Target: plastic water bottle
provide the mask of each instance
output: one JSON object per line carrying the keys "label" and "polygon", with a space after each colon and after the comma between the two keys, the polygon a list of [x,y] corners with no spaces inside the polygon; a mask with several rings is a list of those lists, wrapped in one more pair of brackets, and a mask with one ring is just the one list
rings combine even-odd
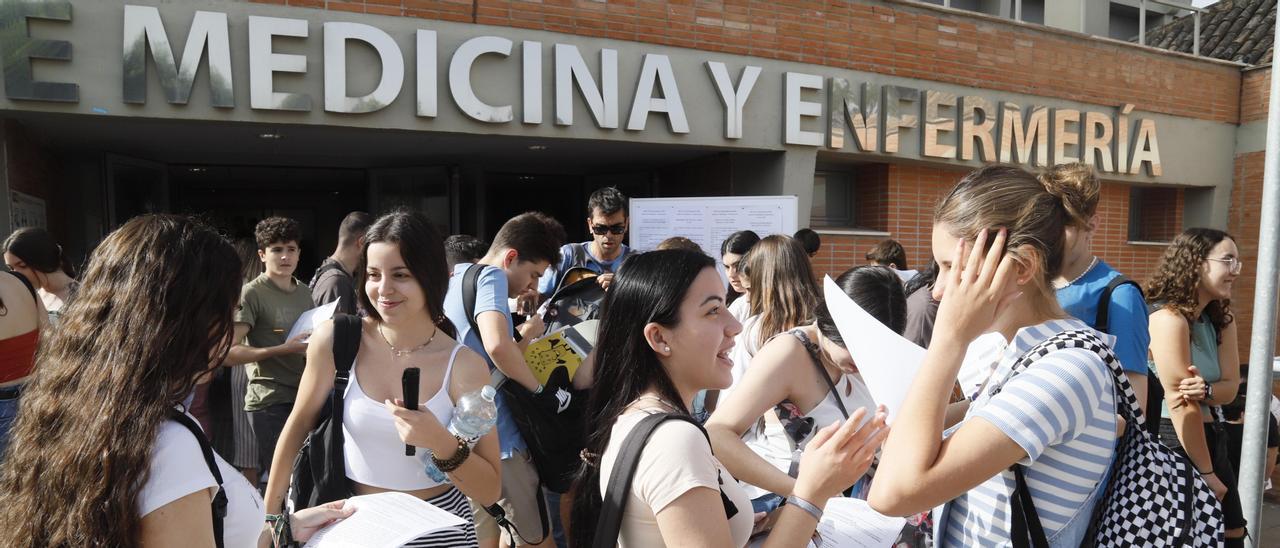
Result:
{"label": "plastic water bottle", "polygon": [[486,385],[480,389],[463,395],[455,406],[454,413],[449,425],[449,431],[455,435],[466,440],[475,441],[492,429],[497,420],[496,391],[492,386]]}
{"label": "plastic water bottle", "polygon": [[[480,389],[464,395],[456,404],[448,429],[453,434],[465,440],[475,441],[492,429],[497,420],[496,391],[492,386],[486,385]],[[418,456],[425,466],[425,472],[434,482],[443,483],[447,481],[447,476],[436,467],[430,456],[430,451],[421,451]]]}

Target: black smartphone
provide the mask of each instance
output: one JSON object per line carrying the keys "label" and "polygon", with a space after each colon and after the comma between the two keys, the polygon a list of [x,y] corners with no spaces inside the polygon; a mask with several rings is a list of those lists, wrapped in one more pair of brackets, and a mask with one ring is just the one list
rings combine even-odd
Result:
{"label": "black smartphone", "polygon": [[[404,408],[411,409],[417,410],[418,406],[420,371],[419,367],[409,367],[404,370],[402,377],[402,385]],[[406,456],[414,456],[416,453],[416,448],[410,444],[406,444],[405,452]]]}

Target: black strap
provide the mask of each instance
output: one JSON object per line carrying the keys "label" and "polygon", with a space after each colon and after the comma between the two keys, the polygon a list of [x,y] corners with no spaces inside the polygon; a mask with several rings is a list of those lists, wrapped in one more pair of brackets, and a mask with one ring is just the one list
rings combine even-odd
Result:
{"label": "black strap", "polygon": [[[330,411],[330,421],[334,432],[341,434],[344,411],[344,396],[350,377],[351,370],[360,345],[361,335],[361,319],[357,316],[341,314],[334,317],[333,355],[335,368],[334,387],[331,394]],[[329,447],[331,463],[344,463],[344,457],[342,443],[334,443]],[[332,469],[337,473],[342,473],[343,465],[339,464]]]}
{"label": "black strap", "polygon": [[[1141,286],[1136,282],[1122,275],[1119,275],[1111,279],[1101,294],[1097,306],[1097,310],[1094,327],[1099,332],[1111,334],[1109,320],[1109,307],[1114,291],[1125,284],[1135,287],[1142,296]],[[1147,390],[1145,395],[1148,420],[1145,423],[1145,430],[1158,437],[1159,433],[1159,421],[1150,418],[1159,416],[1158,412],[1164,398],[1164,390],[1158,379],[1154,379],[1152,375],[1148,374]]]}
{"label": "black strap", "polygon": [[788,332],[799,340],[809,354],[811,361],[817,370],[818,374],[826,383],[834,399],[837,406],[846,420],[849,418],[849,414],[835,385],[821,361],[819,350],[816,344],[809,340],[807,336],[799,329]]}
{"label": "black strap", "polygon": [[[586,252],[584,246],[580,244],[575,244],[571,246],[572,252],[572,256],[570,268],[579,267],[585,267],[587,261]],[[570,269],[566,269],[566,271]]]}
{"label": "black strap", "polygon": [[483,264],[473,264],[468,267],[463,276],[462,283],[464,314],[465,313],[471,330],[476,336],[483,343],[482,337],[474,318],[475,314],[475,302],[477,297],[478,285],[478,280],[484,268]]}
{"label": "black strap", "polygon": [[1047,537],[1037,512],[1024,476],[1024,467],[1016,463],[1012,468],[1016,481],[1016,487],[1010,502],[1012,513],[1012,520],[1010,534],[1014,548],[1049,548]]}
{"label": "black strap", "polygon": [[[669,420],[680,420],[693,424],[707,437],[705,429],[692,418],[684,414],[656,413],[643,418],[624,440],[613,466],[602,502],[601,509],[591,546],[600,547],[609,547],[617,545],[623,515],[641,453],[648,439],[658,426]],[[722,492],[721,497],[726,504],[726,512],[737,512],[736,506],[730,510],[732,504]]]}
{"label": "black strap", "polygon": [[22,282],[26,287],[34,300],[38,300],[36,289],[30,280],[24,275],[18,272],[9,270],[8,272]]}
{"label": "black strap", "polygon": [[170,411],[169,418],[185,427],[193,434],[200,446],[207,465],[217,484],[218,490],[211,503],[211,508],[215,543],[218,548],[224,548],[223,532],[224,528],[224,521],[227,515],[228,501],[222,476],[214,456],[214,452],[201,427],[188,414],[175,410]]}
{"label": "black strap", "polygon": [[308,287],[313,290],[323,274],[331,270],[342,269],[344,268],[336,261],[330,259],[322,263],[318,269],[313,273],[313,277],[308,284]]}

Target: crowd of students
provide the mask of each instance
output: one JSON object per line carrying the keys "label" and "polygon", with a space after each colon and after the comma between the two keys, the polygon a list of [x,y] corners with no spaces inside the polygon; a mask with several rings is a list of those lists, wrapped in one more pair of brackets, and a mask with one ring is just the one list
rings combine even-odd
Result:
{"label": "crowd of students", "polygon": [[[299,478],[294,461],[322,422],[334,417],[345,495],[404,492],[459,516],[464,524],[424,535],[408,546],[746,546],[753,536],[764,546],[803,546],[813,537],[828,500],[844,496],[865,499],[880,513],[910,518],[894,546],[1080,546],[1097,533],[1096,511],[1130,476],[1118,474],[1138,413],[1151,413],[1150,433],[1182,458],[1218,501],[1213,534],[1230,546],[1241,545],[1244,528],[1223,407],[1238,398],[1241,374],[1231,303],[1233,283],[1244,267],[1232,236],[1215,229],[1189,229],[1172,241],[1145,287],[1126,278],[1091,252],[1101,186],[1089,166],[1071,163],[1034,174],[1014,166],[991,165],[966,174],[935,208],[928,266],[911,271],[902,245],[883,241],[834,280],[838,289],[890,330],[925,348],[924,361],[890,427],[821,293],[811,262],[822,242],[811,229],[790,236],[739,231],[727,237],[714,259],[691,240],[676,237],[643,254],[627,247],[628,199],[615,188],[600,189],[588,199],[587,242],[567,242],[562,224],[538,212],[523,213],[507,221],[488,244],[468,235],[445,236],[421,212],[351,213],[341,222],[337,247],[306,284],[296,278],[301,236],[298,222],[277,216],[259,221],[252,241],[231,242],[197,220],[175,215],[137,216],[109,235],[92,253],[81,280],[47,231],[24,228],[3,242],[8,275],[0,276],[0,539],[4,546],[136,545],[265,546],[304,542],[321,527],[352,514],[341,499],[307,509],[286,503]],[[525,349],[548,331],[538,308],[581,279],[591,279],[600,293],[595,348],[572,378],[540,381],[526,362]],[[464,439],[446,428],[462,395],[499,383],[497,427],[478,438]],[[535,418],[567,431],[569,462],[550,462],[552,449],[527,428]],[[290,338],[291,327],[305,311],[335,301],[341,318]],[[404,408],[402,372],[419,367],[420,408]],[[1096,346],[1045,345],[1075,335]],[[961,370],[966,355],[979,355],[977,369]]]}

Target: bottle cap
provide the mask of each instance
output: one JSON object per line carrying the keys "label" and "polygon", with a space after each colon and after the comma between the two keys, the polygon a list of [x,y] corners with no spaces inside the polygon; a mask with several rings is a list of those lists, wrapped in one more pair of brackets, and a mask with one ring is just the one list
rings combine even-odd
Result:
{"label": "bottle cap", "polygon": [[491,401],[495,400],[496,394],[496,390],[490,385],[484,385],[481,390],[481,397],[486,400]]}

